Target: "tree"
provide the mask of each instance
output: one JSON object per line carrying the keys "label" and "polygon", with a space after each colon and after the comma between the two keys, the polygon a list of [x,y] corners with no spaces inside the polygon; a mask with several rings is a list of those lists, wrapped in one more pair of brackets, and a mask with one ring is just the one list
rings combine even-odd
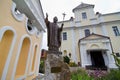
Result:
{"label": "tree", "polygon": [[114,55],[113,56],[115,60],[116,65],[119,69],[120,71],[120,60],[114,53],[110,55]]}

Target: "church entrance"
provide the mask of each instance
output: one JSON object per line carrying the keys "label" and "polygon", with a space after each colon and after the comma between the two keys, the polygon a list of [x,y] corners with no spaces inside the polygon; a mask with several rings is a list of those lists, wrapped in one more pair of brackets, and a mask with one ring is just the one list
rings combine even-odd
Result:
{"label": "church entrance", "polygon": [[105,68],[105,63],[102,53],[102,51],[90,51],[91,61],[93,69],[94,68]]}

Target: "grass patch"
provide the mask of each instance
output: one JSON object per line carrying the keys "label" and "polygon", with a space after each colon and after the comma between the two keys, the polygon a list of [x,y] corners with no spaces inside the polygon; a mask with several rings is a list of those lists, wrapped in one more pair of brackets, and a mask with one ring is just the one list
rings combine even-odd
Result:
{"label": "grass patch", "polygon": [[71,79],[74,80],[120,80],[120,70],[115,69],[113,70],[114,69],[110,70],[110,72],[105,75],[100,77],[96,76],[92,76],[85,71],[85,70],[80,69],[75,72],[72,72],[71,75]]}

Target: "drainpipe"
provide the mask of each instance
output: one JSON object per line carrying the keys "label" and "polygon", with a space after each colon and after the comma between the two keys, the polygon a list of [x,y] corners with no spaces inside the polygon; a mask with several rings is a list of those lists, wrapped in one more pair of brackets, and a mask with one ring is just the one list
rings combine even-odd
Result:
{"label": "drainpipe", "polygon": [[80,67],[82,65],[81,60],[80,49],[80,41],[79,39],[78,44],[79,53],[80,61]]}
{"label": "drainpipe", "polygon": [[109,40],[112,51],[113,55],[114,53],[112,43],[110,37],[108,38]]}

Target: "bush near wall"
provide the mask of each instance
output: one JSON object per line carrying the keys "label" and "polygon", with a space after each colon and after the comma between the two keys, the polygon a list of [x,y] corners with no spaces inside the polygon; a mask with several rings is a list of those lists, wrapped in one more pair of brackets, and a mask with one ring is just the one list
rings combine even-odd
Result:
{"label": "bush near wall", "polygon": [[69,65],[71,67],[77,67],[78,65],[74,62],[70,62]]}
{"label": "bush near wall", "polygon": [[88,75],[85,71],[85,70],[80,69],[75,72],[72,72],[71,75],[71,79],[74,80],[93,80],[95,79],[89,76]]}
{"label": "bush near wall", "polygon": [[70,58],[68,56],[64,56],[63,58],[65,63],[69,64],[70,62]]}
{"label": "bush near wall", "polygon": [[42,60],[41,59],[39,69],[39,73],[44,73],[44,61]]}

